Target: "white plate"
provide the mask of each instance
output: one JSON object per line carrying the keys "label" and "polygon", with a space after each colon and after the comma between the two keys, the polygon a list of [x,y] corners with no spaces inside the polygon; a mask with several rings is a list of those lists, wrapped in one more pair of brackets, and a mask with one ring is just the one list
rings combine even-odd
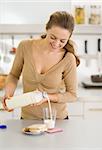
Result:
{"label": "white plate", "polygon": [[48,130],[47,129],[47,128],[45,124],[33,124],[31,125],[26,127],[22,129],[22,132],[29,135],[38,135],[43,133]]}
{"label": "white plate", "polygon": [[24,134],[31,135],[40,135],[44,133],[44,131],[39,130],[31,132],[32,131],[25,131],[25,129],[24,127],[22,131]]}

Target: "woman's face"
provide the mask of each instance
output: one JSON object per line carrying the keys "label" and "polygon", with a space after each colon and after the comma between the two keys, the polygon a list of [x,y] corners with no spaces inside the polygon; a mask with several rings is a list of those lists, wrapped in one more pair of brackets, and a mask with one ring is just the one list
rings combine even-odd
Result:
{"label": "woman's face", "polygon": [[52,28],[47,30],[47,34],[46,39],[48,43],[49,47],[52,51],[57,51],[63,48],[66,44],[69,38],[71,33],[66,29],[62,28],[58,26],[52,26]]}

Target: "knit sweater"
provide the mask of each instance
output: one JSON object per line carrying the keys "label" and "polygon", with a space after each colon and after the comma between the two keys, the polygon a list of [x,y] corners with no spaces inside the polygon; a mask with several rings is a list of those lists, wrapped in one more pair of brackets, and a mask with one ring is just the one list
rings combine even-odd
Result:
{"label": "knit sweater", "polygon": [[[38,49],[37,48],[36,46],[34,49],[34,45],[33,43],[37,41],[35,40],[27,40],[20,42],[20,43],[17,49],[16,54],[11,71],[10,72],[7,79],[7,83],[13,82],[13,83],[17,84],[17,80],[18,81],[21,74],[22,73],[23,92],[26,93],[37,89],[41,91],[45,91],[49,93],[57,93],[58,95],[58,99],[56,103],[55,102],[51,102],[52,107],[55,107],[57,111],[57,119],[64,119],[68,114],[68,110],[67,103],[76,101],[76,91],[77,85],[76,66],[76,62],[75,57],[72,53],[68,52],[65,54],[64,58],[59,61],[59,62],[49,69],[46,73],[42,74],[40,74],[38,73],[33,60],[32,55],[32,44],[33,46],[33,51]],[[43,107],[49,106],[47,102],[44,103],[38,106],[29,106],[31,105],[22,108],[21,114],[22,118],[27,119],[42,119],[43,117]]]}

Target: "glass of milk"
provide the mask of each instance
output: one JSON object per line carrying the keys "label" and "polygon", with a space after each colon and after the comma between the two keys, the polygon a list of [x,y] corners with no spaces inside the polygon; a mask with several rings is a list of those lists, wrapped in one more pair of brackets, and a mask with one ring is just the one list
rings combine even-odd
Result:
{"label": "glass of milk", "polygon": [[56,109],[55,108],[51,108],[51,109],[50,111],[49,107],[45,107],[44,109],[43,107],[43,115],[44,125],[45,123],[48,129],[53,129],[55,127],[56,119]]}

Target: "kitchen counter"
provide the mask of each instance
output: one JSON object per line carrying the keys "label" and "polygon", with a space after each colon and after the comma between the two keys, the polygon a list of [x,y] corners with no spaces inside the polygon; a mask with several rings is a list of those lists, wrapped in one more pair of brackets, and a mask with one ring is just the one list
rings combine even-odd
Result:
{"label": "kitchen counter", "polygon": [[55,133],[51,134],[45,133],[41,135],[26,135],[22,133],[22,128],[35,123],[43,123],[39,121],[29,120],[9,120],[6,122],[7,126],[7,129],[0,130],[0,149],[5,150],[35,150],[80,150],[99,150],[98,148],[102,149],[102,135],[101,131],[102,127],[102,121],[99,122],[94,120],[72,119],[68,119],[70,120],[61,120],[63,121],[58,120],[56,124],[56,126],[62,128],[63,130],[63,132]]}
{"label": "kitchen counter", "polygon": [[102,88],[95,88],[91,89],[93,88],[87,89],[89,88],[83,88],[80,84],[78,87],[77,93],[79,102],[80,101],[82,101],[89,102],[87,101],[92,102],[97,101],[98,102],[102,102]]}

